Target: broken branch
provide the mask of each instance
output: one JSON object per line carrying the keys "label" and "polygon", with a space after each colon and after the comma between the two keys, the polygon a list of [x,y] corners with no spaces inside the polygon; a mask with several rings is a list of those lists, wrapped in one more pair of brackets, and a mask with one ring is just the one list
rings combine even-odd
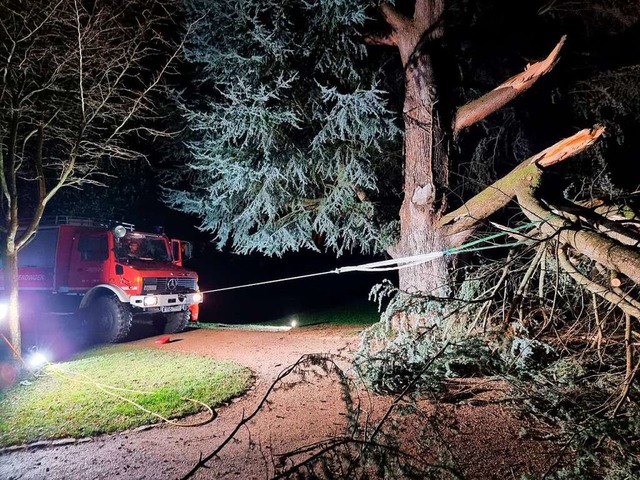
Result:
{"label": "broken branch", "polygon": [[528,65],[524,71],[512,77],[491,91],[479,98],[474,100],[459,108],[456,114],[453,127],[454,135],[456,135],[463,129],[483,119],[492,113],[496,111],[528,89],[542,76],[550,71],[555,64],[560,51],[567,37],[563,36],[551,53],[544,60]]}

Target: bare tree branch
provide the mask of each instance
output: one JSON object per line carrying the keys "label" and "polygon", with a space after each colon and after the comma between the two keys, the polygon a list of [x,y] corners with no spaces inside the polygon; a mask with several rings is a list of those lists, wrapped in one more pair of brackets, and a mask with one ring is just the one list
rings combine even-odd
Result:
{"label": "bare tree branch", "polygon": [[603,265],[608,269],[617,271],[625,275],[636,283],[640,283],[640,255],[637,250],[626,245],[622,245],[603,235],[571,224],[558,215],[554,214],[539,201],[533,194],[542,172],[538,172],[528,185],[523,185],[517,192],[517,197],[520,207],[527,217],[533,221],[540,222],[540,231],[547,236],[555,236],[561,244],[567,244],[571,246],[578,252]]}
{"label": "bare tree branch", "polygon": [[[32,239],[48,203],[63,188],[99,185],[101,163],[107,160],[129,160],[142,157],[132,145],[131,138],[151,133],[156,136],[170,133],[158,127],[159,95],[163,80],[182,49],[183,43],[168,41],[164,36],[171,21],[170,0],[165,4],[140,0],[99,2],[86,11],[86,5],[76,0],[58,0],[53,4],[46,0],[32,0],[28,2],[5,2],[0,5],[0,109],[0,177],[3,242],[5,287],[16,292],[12,297],[10,325],[17,326],[17,252]],[[18,230],[19,220],[26,228]]]}
{"label": "bare tree branch", "polygon": [[618,307],[624,312],[637,318],[640,318],[640,309],[636,306],[629,302],[622,296],[615,293],[608,288],[591,280],[578,271],[571,262],[566,252],[566,247],[560,248],[558,252],[558,258],[561,268],[571,276],[576,283],[586,288],[591,292],[603,298],[612,304]]}

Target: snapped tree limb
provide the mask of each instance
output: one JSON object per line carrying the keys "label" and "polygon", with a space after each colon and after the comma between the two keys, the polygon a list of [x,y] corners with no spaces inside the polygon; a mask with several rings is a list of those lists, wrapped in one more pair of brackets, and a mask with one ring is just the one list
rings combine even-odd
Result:
{"label": "snapped tree limb", "polygon": [[564,35],[545,60],[528,65],[524,71],[512,77],[491,91],[479,98],[474,100],[459,108],[455,116],[453,127],[454,136],[456,135],[463,129],[481,120],[501,108],[509,102],[530,88],[537,80],[552,69],[556,62],[561,48],[567,39]]}
{"label": "snapped tree limb", "polygon": [[564,160],[583,151],[595,142],[604,133],[604,127],[596,126],[591,129],[584,129],[571,136],[560,141],[541,152],[527,159],[506,175],[469,200],[464,205],[444,216],[440,221],[440,225],[447,228],[447,234],[451,240],[453,246],[461,244],[470,235],[477,224],[485,220],[492,214],[505,206],[515,197],[518,190],[524,185],[530,185],[534,178],[538,178],[540,167],[548,167]]}
{"label": "snapped tree limb", "polygon": [[571,262],[566,252],[566,247],[558,250],[558,258],[561,268],[570,275],[575,282],[584,287],[591,292],[603,298],[612,304],[617,306],[626,313],[637,318],[640,317],[640,309],[631,302],[627,301],[624,296],[618,294],[598,283],[591,280],[581,273],[577,269]]}

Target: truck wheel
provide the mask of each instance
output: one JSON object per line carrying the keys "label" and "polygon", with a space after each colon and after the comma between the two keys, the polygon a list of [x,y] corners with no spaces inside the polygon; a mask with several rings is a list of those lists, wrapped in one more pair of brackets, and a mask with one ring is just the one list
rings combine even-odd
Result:
{"label": "truck wheel", "polygon": [[158,316],[154,323],[159,333],[164,334],[178,333],[186,329],[190,319],[190,310],[186,310],[177,312],[165,313]]}
{"label": "truck wheel", "polygon": [[92,318],[97,336],[100,341],[110,343],[114,343],[122,341],[129,335],[132,324],[132,313],[127,305],[119,301],[116,297],[108,296],[103,296],[95,300],[91,306],[93,310]]}

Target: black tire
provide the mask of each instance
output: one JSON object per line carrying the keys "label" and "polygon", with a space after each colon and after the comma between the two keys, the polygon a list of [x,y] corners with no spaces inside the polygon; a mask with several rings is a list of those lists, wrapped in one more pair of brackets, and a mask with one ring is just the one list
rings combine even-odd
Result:
{"label": "black tire", "polygon": [[190,310],[188,309],[183,311],[160,314],[154,321],[154,325],[160,334],[169,334],[182,332],[187,328],[190,318]]}
{"label": "black tire", "polygon": [[114,296],[104,296],[96,299],[90,305],[93,328],[96,334],[97,339],[101,342],[114,343],[120,342],[126,339],[130,332],[132,324],[132,314],[128,305],[120,301]]}

